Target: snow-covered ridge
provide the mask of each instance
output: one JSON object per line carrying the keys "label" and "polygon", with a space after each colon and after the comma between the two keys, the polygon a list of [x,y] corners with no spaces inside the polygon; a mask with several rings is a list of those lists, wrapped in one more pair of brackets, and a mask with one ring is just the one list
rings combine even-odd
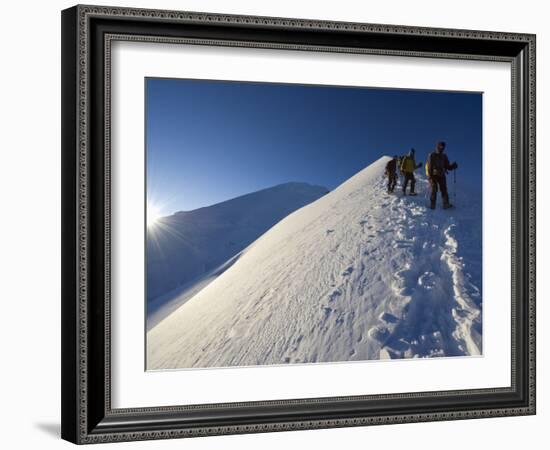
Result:
{"label": "snow-covered ridge", "polygon": [[348,180],[328,194],[288,215],[246,248],[230,267],[147,333],[147,369],[235,366],[271,364],[325,362],[410,357],[476,355],[481,353],[481,202],[475,202],[468,193],[459,194],[457,211],[428,210],[423,194],[427,184],[421,177],[417,183],[420,194],[417,198],[386,194],[383,173],[388,157],[383,157]]}
{"label": "snow-covered ridge", "polygon": [[235,198],[224,202],[190,211],[180,212],[160,219],[156,225],[148,229],[147,240],[147,294],[149,311],[153,312],[171,297],[170,291],[185,286],[196,281],[225,263],[241,251],[281,219],[296,210],[326,194],[326,188],[305,183],[290,182]]}

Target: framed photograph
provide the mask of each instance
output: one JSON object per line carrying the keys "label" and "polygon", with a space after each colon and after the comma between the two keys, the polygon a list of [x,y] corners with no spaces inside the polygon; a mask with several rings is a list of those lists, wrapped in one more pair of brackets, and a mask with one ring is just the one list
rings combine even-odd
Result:
{"label": "framed photograph", "polygon": [[62,437],[76,444],[535,414],[535,35],[91,6],[76,6],[62,11]]}

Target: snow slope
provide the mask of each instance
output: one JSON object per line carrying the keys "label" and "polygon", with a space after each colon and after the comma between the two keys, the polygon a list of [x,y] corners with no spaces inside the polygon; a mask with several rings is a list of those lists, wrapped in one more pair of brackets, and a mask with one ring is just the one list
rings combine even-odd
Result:
{"label": "snow slope", "polygon": [[418,181],[419,197],[386,194],[382,173],[388,157],[383,157],[345,182],[332,192],[287,216],[249,246],[225,272],[147,332],[147,369],[154,369],[345,361],[390,358],[467,355],[476,355],[481,353],[481,202],[472,200],[476,196],[463,192],[457,198],[458,209],[445,211],[426,209],[425,180]]}
{"label": "snow slope", "polygon": [[301,183],[287,183],[235,198],[221,203],[191,211],[179,212],[161,219],[147,231],[147,291],[148,315],[155,313],[181,291],[200,283],[206,276],[210,275],[223,265],[285,216],[327,193],[327,188]]}

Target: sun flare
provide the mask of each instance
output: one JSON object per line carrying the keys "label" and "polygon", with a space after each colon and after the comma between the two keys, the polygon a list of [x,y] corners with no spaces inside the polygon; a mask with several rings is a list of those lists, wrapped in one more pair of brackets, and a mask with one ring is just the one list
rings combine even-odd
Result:
{"label": "sun flare", "polygon": [[155,225],[162,216],[162,215],[158,207],[157,208],[154,204],[148,203],[147,208],[147,227],[150,227]]}

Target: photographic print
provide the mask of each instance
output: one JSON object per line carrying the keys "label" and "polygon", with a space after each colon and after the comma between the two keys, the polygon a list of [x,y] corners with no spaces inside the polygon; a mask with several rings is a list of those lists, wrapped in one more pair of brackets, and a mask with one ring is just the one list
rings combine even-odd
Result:
{"label": "photographic print", "polygon": [[146,239],[146,370],[155,370],[322,363],[419,358],[480,356],[482,352],[482,93],[187,79],[145,78]]}

